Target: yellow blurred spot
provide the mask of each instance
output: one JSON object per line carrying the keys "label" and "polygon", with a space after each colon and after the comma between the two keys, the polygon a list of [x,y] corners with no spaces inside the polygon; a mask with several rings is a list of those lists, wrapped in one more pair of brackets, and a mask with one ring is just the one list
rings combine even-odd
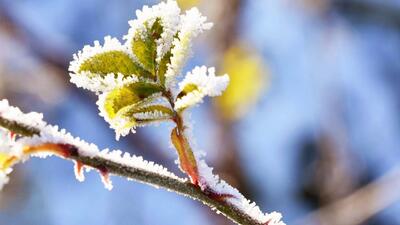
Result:
{"label": "yellow blurred spot", "polygon": [[216,99],[216,104],[220,109],[223,117],[229,120],[235,120],[239,119],[247,113],[259,98],[264,87],[266,87],[266,81],[269,75],[266,67],[263,63],[262,58],[255,52],[245,47],[245,45],[241,43],[237,43],[225,52],[221,67],[223,73],[227,73],[230,77],[230,83],[223,95]]}
{"label": "yellow blurred spot", "polygon": [[3,169],[4,164],[8,157],[9,156],[3,153],[0,153],[0,169]]}
{"label": "yellow blurred spot", "polygon": [[0,171],[4,171],[8,169],[13,163],[17,158],[18,157],[7,155],[9,154],[1,153],[0,154]]}
{"label": "yellow blurred spot", "polygon": [[177,0],[178,4],[181,8],[185,10],[191,8],[200,4],[201,0]]}

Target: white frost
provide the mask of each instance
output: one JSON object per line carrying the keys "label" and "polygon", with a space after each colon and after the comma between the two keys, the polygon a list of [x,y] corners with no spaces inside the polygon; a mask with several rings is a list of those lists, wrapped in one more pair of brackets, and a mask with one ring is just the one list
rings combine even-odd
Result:
{"label": "white frost", "polygon": [[246,214],[249,215],[261,223],[269,222],[268,225],[286,225],[282,220],[281,222],[282,214],[275,212],[267,213],[263,213],[257,205],[244,197],[238,190],[219,178],[219,176],[212,173],[213,168],[209,167],[204,160],[198,160],[198,166],[200,177],[200,185],[203,190],[209,189],[219,194],[225,194],[234,196],[226,198],[228,202]]}
{"label": "white frost", "polygon": [[98,96],[98,100],[96,103],[98,107],[99,111],[99,115],[105,119],[105,120],[109,125],[111,129],[115,130],[116,136],[116,140],[119,140],[120,137],[128,135],[130,132],[135,133],[136,124],[132,124],[131,126],[126,126],[129,122],[128,118],[118,116],[115,118],[110,118],[105,108],[105,103],[106,99],[109,94],[109,92],[104,92]]}
{"label": "white frost", "polygon": [[282,216],[279,212],[263,213],[254,201],[252,202],[244,197],[238,190],[227,183],[223,180],[220,179],[218,175],[213,174],[213,168],[208,166],[206,162],[203,158],[207,154],[202,151],[197,149],[195,140],[191,134],[193,126],[190,119],[190,115],[186,113],[185,118],[185,128],[186,126],[185,134],[189,141],[194,152],[196,158],[199,175],[199,185],[202,190],[211,191],[217,194],[234,196],[225,198],[227,202],[231,204],[235,207],[253,218],[261,223],[269,225],[286,225],[282,220],[281,222]]}
{"label": "white frost", "polygon": [[171,116],[170,115],[165,113],[161,111],[156,110],[154,111],[146,112],[142,112],[133,114],[133,117],[138,120],[165,120],[171,118]]}
{"label": "white frost", "polygon": [[175,109],[180,110],[197,104],[201,102],[205,96],[212,96],[210,97],[221,95],[226,88],[229,82],[229,76],[225,74],[226,75],[220,76],[215,76],[215,68],[208,68],[204,66],[200,67],[196,67],[190,72],[188,72],[183,81],[179,83],[179,89],[182,91],[184,87],[191,84],[196,86],[197,90],[192,91],[180,98],[175,102]]}
{"label": "white frost", "polygon": [[[135,122],[135,120],[154,120],[145,123],[145,124],[152,123],[156,123],[163,120],[169,119],[170,115],[167,114],[160,111],[147,112],[143,112],[133,113],[132,118],[128,118],[122,115],[117,114],[114,118],[110,118],[105,108],[105,102],[110,92],[104,92],[98,96],[98,100],[96,103],[99,109],[99,115],[104,118],[109,125],[111,129],[115,130],[117,141],[122,136],[127,136],[130,132],[135,133],[136,126],[137,127],[145,125],[139,122]],[[161,105],[165,106],[164,102],[160,99],[161,93],[155,93],[140,101],[130,106],[130,107],[138,109],[148,107],[154,105]]]}
{"label": "white frost", "polygon": [[118,87],[135,82],[138,80],[137,76],[133,74],[128,77],[124,77],[124,75],[119,73],[117,74],[112,73],[102,76],[94,74],[88,71],[79,71],[82,64],[87,60],[95,55],[107,52],[114,51],[120,51],[125,53],[129,55],[126,47],[121,44],[118,39],[107,36],[104,39],[104,44],[102,47],[99,42],[100,41],[95,41],[93,46],[87,45],[80,51],[78,53],[73,55],[73,62],[72,60],[69,67],[70,75],[70,81],[77,86],[97,93],[111,90]]}
{"label": "white frost", "polygon": [[175,78],[179,75],[186,60],[191,53],[192,41],[196,37],[205,30],[211,29],[213,25],[212,23],[206,23],[207,18],[200,13],[197,8],[193,8],[189,10],[184,14],[180,16],[181,21],[179,30],[178,37],[174,38],[172,45],[174,46],[170,53],[172,53],[171,62],[168,66],[165,76],[166,76],[166,86],[171,89],[175,83]]}
{"label": "white frost", "polygon": [[157,40],[157,62],[159,62],[162,57],[171,47],[174,37],[177,32],[180,25],[180,9],[176,1],[169,0],[166,2],[162,2],[158,4],[151,7],[145,6],[141,10],[137,10],[136,13],[137,19],[129,21],[130,28],[127,35],[123,39],[127,40],[126,45],[127,49],[131,49],[132,43],[136,35],[145,35],[146,28],[145,23],[149,27],[151,27],[158,17],[163,28],[163,33],[161,34],[161,38]]}

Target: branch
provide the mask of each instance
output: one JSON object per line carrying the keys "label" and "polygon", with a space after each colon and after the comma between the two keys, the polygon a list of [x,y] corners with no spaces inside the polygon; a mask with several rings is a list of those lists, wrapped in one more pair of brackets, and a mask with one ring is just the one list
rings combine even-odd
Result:
{"label": "branch", "polygon": [[[201,190],[199,186],[194,185],[185,179],[182,179],[169,172],[161,166],[153,163],[142,160],[141,157],[131,156],[126,153],[121,157],[121,151],[98,151],[97,147],[74,138],[64,131],[58,131],[58,128],[48,125],[41,119],[40,114],[33,113],[27,114],[20,113],[19,108],[9,107],[7,102],[4,108],[4,101],[0,101],[0,126],[4,128],[12,134],[17,134],[21,137],[15,141],[13,136],[11,140],[17,142],[23,146],[22,155],[12,155],[7,159],[2,161],[0,157],[0,171],[6,171],[14,164],[31,156],[49,154],[65,159],[74,161],[76,165],[77,178],[79,179],[83,167],[87,167],[98,170],[107,186],[108,176],[110,174],[131,179],[157,187],[161,187],[201,202],[238,224],[247,225],[283,225],[280,221],[280,214],[276,213],[266,214],[263,217],[255,216],[259,207],[245,208],[241,208],[229,201],[229,198],[234,198],[246,206],[241,196],[228,196]],[[11,143],[9,140],[2,140],[4,146]],[[5,138],[2,134],[0,137]],[[4,133],[4,129],[0,129]]]}
{"label": "branch", "polygon": [[201,190],[199,187],[194,185],[189,182],[182,182],[182,180],[168,177],[160,176],[159,174],[123,165],[101,157],[89,157],[76,155],[69,158],[83,163],[85,165],[95,168],[105,168],[108,172],[118,176],[129,178],[151,185],[164,188],[170,191],[173,191],[177,193],[201,202],[209,207],[222,213],[226,217],[238,224],[249,225],[260,225],[264,224],[257,221],[233,206],[225,202],[220,200],[219,196],[209,195]]}

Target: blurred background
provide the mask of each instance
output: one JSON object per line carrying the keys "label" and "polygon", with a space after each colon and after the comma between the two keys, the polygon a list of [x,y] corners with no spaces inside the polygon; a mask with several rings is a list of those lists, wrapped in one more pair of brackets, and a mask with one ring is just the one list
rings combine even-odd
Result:
{"label": "blurred background", "polygon": [[[207,152],[207,160],[223,178],[260,205],[263,211],[281,211],[286,223],[292,225],[400,225],[400,0],[182,0],[178,3],[184,8],[196,6],[215,23],[214,28],[196,41],[193,57],[189,61],[185,71],[196,65],[216,66],[219,73],[230,73],[231,85],[223,96],[193,109],[194,132],[199,148]],[[116,143],[113,132],[98,114],[95,95],[69,84],[68,66],[73,54],[84,46],[109,35],[121,38],[128,30],[128,20],[135,18],[134,10],[159,1],[121,0],[0,0],[0,97],[25,110],[43,112],[46,120],[69,130],[73,135],[98,144],[100,148],[119,148],[164,165],[174,172],[183,176],[174,163],[176,156],[168,141],[170,125],[144,128]],[[91,224],[102,225],[175,225],[180,224],[203,225],[227,225],[232,223],[198,203],[173,193],[113,177],[114,189],[110,192],[104,188],[97,173],[89,172],[84,183],[79,183],[74,176],[71,162],[54,158],[46,160],[34,159],[16,168],[12,175],[11,182],[0,195],[0,225],[24,225],[28,224],[59,225]]]}

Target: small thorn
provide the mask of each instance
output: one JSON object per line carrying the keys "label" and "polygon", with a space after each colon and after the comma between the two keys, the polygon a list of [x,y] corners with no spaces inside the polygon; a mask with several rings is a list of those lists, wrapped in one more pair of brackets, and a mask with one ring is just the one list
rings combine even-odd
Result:
{"label": "small thorn", "polygon": [[13,142],[15,140],[16,136],[16,134],[14,132],[10,131],[9,133],[9,137]]}
{"label": "small thorn", "polygon": [[76,178],[78,181],[83,182],[85,179],[84,173],[83,169],[84,165],[83,163],[79,161],[75,161],[74,170]]}
{"label": "small thorn", "polygon": [[112,190],[113,186],[111,181],[109,175],[108,169],[104,167],[100,167],[96,169],[100,170],[99,171],[101,176],[101,179],[104,185],[107,190]]}

